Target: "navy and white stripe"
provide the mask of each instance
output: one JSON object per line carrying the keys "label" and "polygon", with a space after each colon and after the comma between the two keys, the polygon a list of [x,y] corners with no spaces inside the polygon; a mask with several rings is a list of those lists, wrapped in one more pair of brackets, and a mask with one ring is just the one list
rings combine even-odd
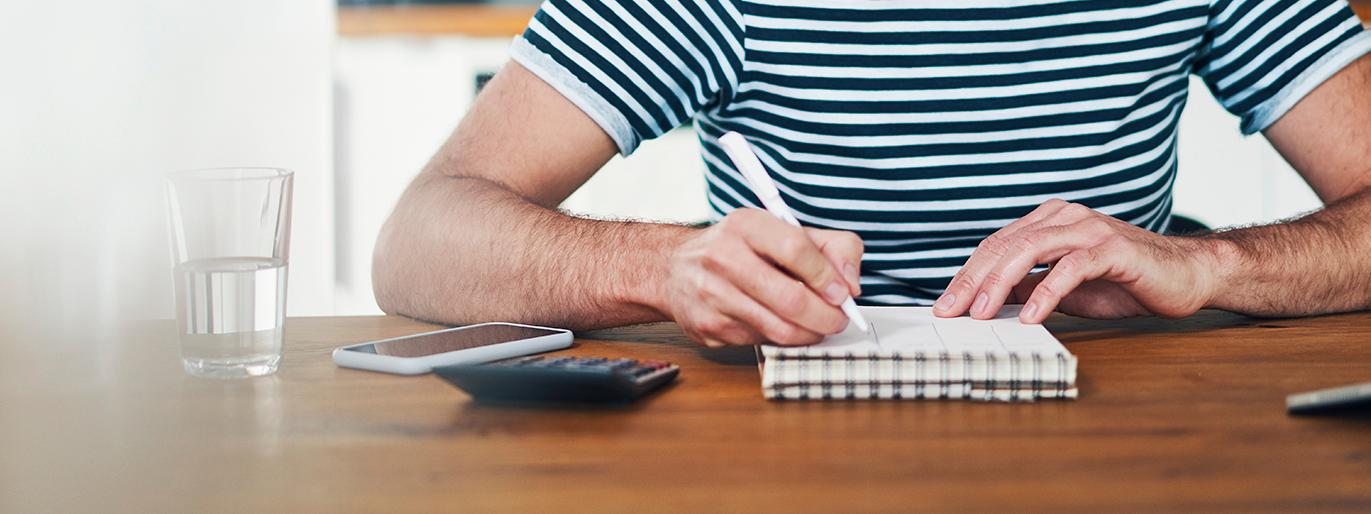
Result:
{"label": "navy and white stripe", "polygon": [[1199,74],[1225,107],[1241,118],[1243,132],[1262,131],[1326,78],[1371,49],[1371,39],[1343,0],[547,0],[512,49],[513,58],[556,88],[601,125],[627,155],[642,142],[693,120],[702,143],[711,205],[719,216],[739,207],[759,205],[715,142],[728,129],[746,134],[800,220],[808,226],[856,231],[867,244],[863,275],[863,303],[926,304],[936,297],[982,238],[1053,197],[1078,202],[1150,230],[1163,231],[1169,222],[1178,118],[1185,104],[1189,74]]}

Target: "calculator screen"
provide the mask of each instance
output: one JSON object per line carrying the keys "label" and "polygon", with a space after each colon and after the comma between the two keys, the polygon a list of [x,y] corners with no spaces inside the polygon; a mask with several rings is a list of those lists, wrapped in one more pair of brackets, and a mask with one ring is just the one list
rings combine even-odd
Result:
{"label": "calculator screen", "polygon": [[556,334],[560,332],[546,329],[499,324],[493,324],[433,332],[350,347],[345,349],[352,351],[400,357],[419,357]]}

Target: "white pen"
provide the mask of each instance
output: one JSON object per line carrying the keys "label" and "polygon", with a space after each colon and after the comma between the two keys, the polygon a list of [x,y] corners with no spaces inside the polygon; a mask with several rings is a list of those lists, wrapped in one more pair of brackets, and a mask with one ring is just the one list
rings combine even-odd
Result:
{"label": "white pen", "polygon": [[[750,145],[740,133],[729,131],[718,139],[725,152],[743,175],[753,193],[758,197],[767,211],[786,222],[797,227],[802,226],[782,198],[775,184],[766,171]],[[841,304],[841,309],[858,329],[868,334],[872,328],[860,311],[852,297],[849,294]]]}

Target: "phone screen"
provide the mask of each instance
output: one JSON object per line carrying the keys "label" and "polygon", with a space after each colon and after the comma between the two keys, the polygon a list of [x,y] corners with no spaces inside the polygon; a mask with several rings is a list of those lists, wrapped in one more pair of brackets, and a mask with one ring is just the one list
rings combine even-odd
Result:
{"label": "phone screen", "polygon": [[345,348],[350,351],[408,358],[426,356],[561,333],[545,329],[495,324],[420,334],[392,340],[377,342]]}

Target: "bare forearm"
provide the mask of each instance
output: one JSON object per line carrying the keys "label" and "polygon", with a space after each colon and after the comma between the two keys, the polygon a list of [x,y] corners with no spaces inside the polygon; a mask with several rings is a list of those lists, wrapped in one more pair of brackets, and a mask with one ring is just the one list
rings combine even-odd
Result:
{"label": "bare forearm", "polygon": [[459,323],[501,320],[551,325],[576,329],[590,329],[664,319],[656,305],[655,285],[662,282],[668,252],[692,230],[674,225],[591,220],[573,217],[535,205],[492,182],[474,178],[457,178],[427,173],[413,184],[379,235],[372,274],[378,302],[385,311],[433,321]]}
{"label": "bare forearm", "polygon": [[1365,190],[1341,200],[1321,210],[1289,222],[1224,231],[1202,237],[1214,242],[1219,264],[1222,284],[1210,307],[1254,315],[1273,316],[1292,316],[1356,310],[1371,307],[1371,190]]}

